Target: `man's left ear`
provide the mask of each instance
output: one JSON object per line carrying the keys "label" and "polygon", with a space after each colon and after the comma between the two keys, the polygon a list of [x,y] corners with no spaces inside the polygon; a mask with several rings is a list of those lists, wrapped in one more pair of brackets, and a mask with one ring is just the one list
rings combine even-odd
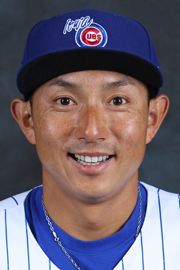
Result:
{"label": "man's left ear", "polygon": [[149,107],[148,123],[146,140],[146,144],[148,144],[154,137],[157,132],[167,113],[169,108],[169,99],[166,95],[162,94],[150,100]]}

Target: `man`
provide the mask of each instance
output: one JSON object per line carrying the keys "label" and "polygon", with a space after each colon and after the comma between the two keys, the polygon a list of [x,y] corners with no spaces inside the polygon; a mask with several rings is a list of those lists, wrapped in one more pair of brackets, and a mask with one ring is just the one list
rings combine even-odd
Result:
{"label": "man", "polygon": [[168,110],[169,102],[167,95],[158,95],[158,91],[162,84],[162,77],[155,51],[149,34],[141,24],[131,19],[96,10],[79,10],[42,21],[33,27],[28,37],[23,60],[17,76],[17,82],[20,92],[24,95],[24,99],[17,98],[12,101],[11,108],[12,113],[29,142],[36,145],[37,152],[42,165],[42,185],[30,191],[5,200],[1,202],[0,223],[0,269],[20,270],[55,269],[82,269],[175,270],[179,270],[180,234],[179,200],[178,195],[168,193],[138,181],[138,170],[142,162],[146,146],[152,140],[159,128]]}

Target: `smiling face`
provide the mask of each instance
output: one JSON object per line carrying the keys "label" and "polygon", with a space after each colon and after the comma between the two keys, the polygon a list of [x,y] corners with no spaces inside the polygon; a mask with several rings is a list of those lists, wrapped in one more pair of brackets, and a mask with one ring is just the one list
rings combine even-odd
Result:
{"label": "smiling face", "polygon": [[83,201],[95,202],[106,200],[115,196],[120,193],[124,186],[136,186],[138,177],[138,169],[143,159],[146,144],[152,139],[160,124],[157,120],[157,100],[151,101],[149,105],[147,90],[144,84],[131,77],[116,72],[104,71],[83,71],[62,75],[46,83],[37,89],[32,99],[32,107],[29,102],[15,101],[12,110],[22,129],[28,139],[31,143],[36,144],[37,151],[43,168],[43,178],[44,186],[53,186],[60,190],[65,196]]}

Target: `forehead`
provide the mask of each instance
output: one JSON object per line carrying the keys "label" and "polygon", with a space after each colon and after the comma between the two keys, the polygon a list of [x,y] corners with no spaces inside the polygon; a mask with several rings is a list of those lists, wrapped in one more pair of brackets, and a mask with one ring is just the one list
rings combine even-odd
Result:
{"label": "forehead", "polygon": [[107,85],[111,86],[111,84],[113,85],[117,83],[117,85],[129,85],[145,87],[145,85],[140,81],[130,76],[117,72],[113,71],[97,70],[86,70],[88,71],[83,71],[73,72],[61,75],[45,83],[45,85],[50,85],[48,86],[55,85],[68,86],[73,85],[88,84],[93,85],[98,83],[99,84]]}
{"label": "forehead", "polygon": [[38,88],[37,88],[32,97],[37,96],[40,98],[47,98],[52,96],[55,94],[65,94],[64,90],[70,92],[74,95],[78,94],[80,96],[84,95],[91,96],[103,95],[107,93],[115,92],[117,90],[119,94],[123,93],[124,94],[134,96],[134,99],[142,98],[143,99],[148,97],[148,91],[146,86],[140,81],[130,76],[117,72],[113,71],[97,70],[89,70],[85,71],[73,72],[61,75],[50,80],[45,83]]}

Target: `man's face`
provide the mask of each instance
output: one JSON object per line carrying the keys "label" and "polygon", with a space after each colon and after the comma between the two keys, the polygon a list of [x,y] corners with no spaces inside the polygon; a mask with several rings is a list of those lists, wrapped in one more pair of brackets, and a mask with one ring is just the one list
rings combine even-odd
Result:
{"label": "man's face", "polygon": [[146,142],[148,144],[150,135],[148,130],[150,114],[146,87],[140,82],[133,78],[117,72],[103,71],[83,71],[66,74],[49,81],[37,89],[33,97],[31,110],[32,114],[31,124],[34,135],[30,139],[31,143],[35,143],[39,157],[41,161],[43,169],[43,178],[44,184],[50,185],[50,183],[59,188],[64,194],[83,201],[91,202],[102,201],[110,198],[119,193],[125,185],[137,181],[138,175],[137,171],[143,159]]}

